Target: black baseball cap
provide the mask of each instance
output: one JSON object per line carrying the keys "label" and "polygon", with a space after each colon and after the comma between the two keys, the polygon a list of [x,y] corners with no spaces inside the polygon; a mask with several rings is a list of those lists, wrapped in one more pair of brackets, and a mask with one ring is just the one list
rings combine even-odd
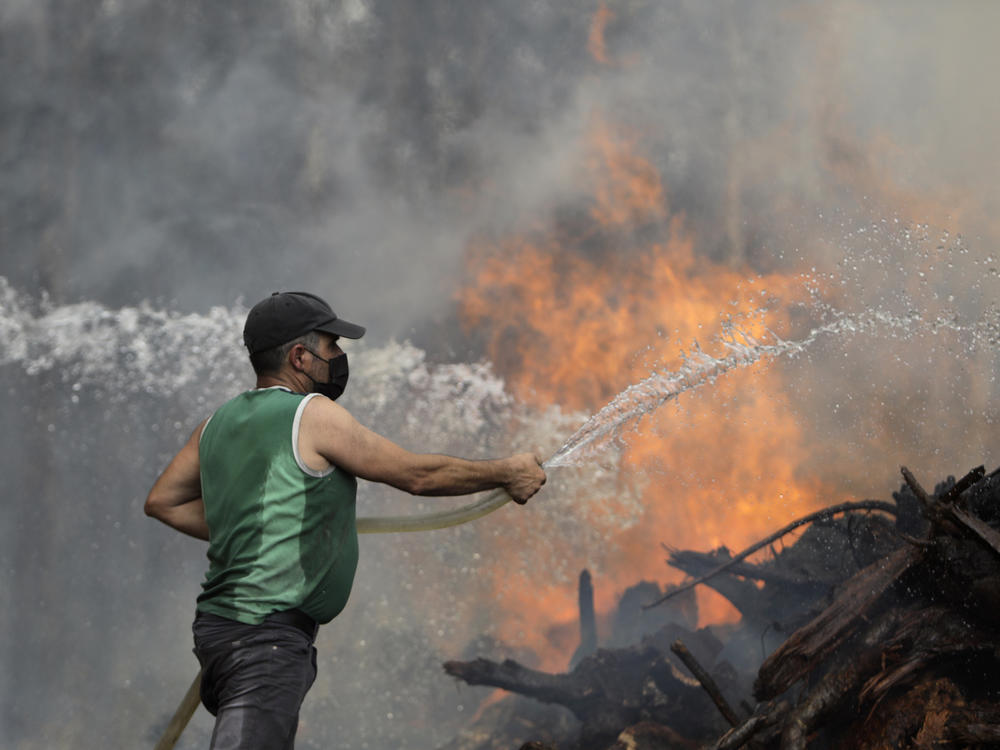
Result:
{"label": "black baseball cap", "polygon": [[244,328],[243,337],[250,354],[271,349],[313,331],[318,331],[353,339],[361,338],[366,332],[365,328],[337,317],[326,301],[315,295],[304,292],[274,292],[271,296],[258,303],[250,310]]}

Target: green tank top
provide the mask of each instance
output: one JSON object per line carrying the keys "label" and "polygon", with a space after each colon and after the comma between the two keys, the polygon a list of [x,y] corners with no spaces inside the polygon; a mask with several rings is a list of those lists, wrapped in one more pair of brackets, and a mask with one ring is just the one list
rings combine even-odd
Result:
{"label": "green tank top", "polygon": [[356,478],[334,466],[322,473],[306,467],[298,453],[298,433],[302,412],[313,395],[296,394],[280,387],[244,392],[219,408],[203,429],[199,446],[202,492],[210,538],[208,550],[209,567],[197,605],[197,610],[256,625],[272,612],[298,608],[322,624],[331,620],[345,607],[359,560],[355,510]]}

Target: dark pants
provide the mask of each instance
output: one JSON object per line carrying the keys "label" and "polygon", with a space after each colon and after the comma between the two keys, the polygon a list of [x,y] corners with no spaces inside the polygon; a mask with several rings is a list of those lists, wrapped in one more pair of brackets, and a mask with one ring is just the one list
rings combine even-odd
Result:
{"label": "dark pants", "polygon": [[195,652],[202,666],[201,697],[206,709],[217,717],[211,743],[211,750],[289,750],[293,748],[300,706],[316,675],[315,625],[310,628],[290,616],[278,621],[270,619],[259,625],[249,625],[213,615],[198,612],[193,625]]}

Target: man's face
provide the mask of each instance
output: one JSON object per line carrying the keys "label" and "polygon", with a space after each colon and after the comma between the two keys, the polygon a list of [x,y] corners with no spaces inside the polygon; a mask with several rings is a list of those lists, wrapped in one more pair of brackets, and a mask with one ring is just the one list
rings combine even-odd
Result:
{"label": "man's face", "polygon": [[329,360],[344,354],[338,343],[339,337],[323,332],[319,332],[320,341],[316,351],[311,353],[315,354],[308,368],[309,376],[317,383],[325,383],[329,381]]}
{"label": "man's face", "polygon": [[331,359],[344,353],[339,344],[339,337],[326,333],[320,332],[320,348],[317,354],[327,360]]}
{"label": "man's face", "polygon": [[319,351],[313,353],[312,362],[309,368],[312,372],[310,378],[313,384],[313,392],[319,393],[335,400],[342,394],[347,383],[349,375],[347,356],[338,345],[338,337],[330,334],[320,333]]}

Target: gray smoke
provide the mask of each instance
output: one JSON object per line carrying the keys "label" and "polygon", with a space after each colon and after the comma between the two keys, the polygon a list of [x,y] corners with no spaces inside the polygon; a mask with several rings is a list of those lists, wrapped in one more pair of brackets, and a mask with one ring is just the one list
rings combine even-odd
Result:
{"label": "gray smoke", "polygon": [[[602,63],[588,49],[597,3],[521,0],[498,3],[284,0],[0,0],[0,229],[2,420],[0,469],[6,485],[0,528],[2,669],[0,684],[0,746],[21,748],[150,746],[195,672],[188,627],[204,566],[202,545],[157,526],[140,514],[149,485],[193,427],[220,401],[251,382],[238,339],[239,312],[274,289],[303,288],[329,296],[336,310],[369,326],[367,386],[356,376],[350,404],[363,421],[416,449],[482,454],[509,449],[520,419],[537,426],[540,444],[555,438],[515,404],[485,363],[472,337],[457,330],[452,302],[470,240],[554,224],[579,241],[577,251],[607,262],[643,244],[645,226],[626,242],[578,233],[588,192],[577,183],[594,117],[630,129],[707,258],[756,270],[811,270],[846,289],[838,302],[847,312],[872,306],[979,322],[996,300],[1000,194],[995,174],[1000,104],[993,94],[1000,6],[985,3],[695,0],[611,2]],[[303,714],[300,747],[431,748],[448,741],[483,699],[484,691],[456,688],[438,672],[443,659],[504,652],[502,644],[468,642],[490,628],[489,590],[479,581],[486,567],[532,565],[533,543],[516,559],[488,559],[501,523],[414,538],[365,540],[360,581],[348,612],[320,637],[320,677]],[[791,398],[831,447],[803,472],[842,473],[845,489],[872,494],[869,458],[922,466],[931,480],[991,458],[996,349],[921,334],[904,341],[864,337],[799,362],[787,379],[805,384]],[[569,587],[582,566],[599,571],[599,523],[556,486],[539,512],[539,548],[560,533],[575,543],[544,569]],[[47,348],[52,309],[91,324],[63,329],[58,357]],[[179,747],[204,747],[211,724],[201,711]],[[362,499],[371,514],[400,502],[369,488]],[[555,432],[576,426],[554,412]],[[718,408],[702,393],[690,408]]]}

